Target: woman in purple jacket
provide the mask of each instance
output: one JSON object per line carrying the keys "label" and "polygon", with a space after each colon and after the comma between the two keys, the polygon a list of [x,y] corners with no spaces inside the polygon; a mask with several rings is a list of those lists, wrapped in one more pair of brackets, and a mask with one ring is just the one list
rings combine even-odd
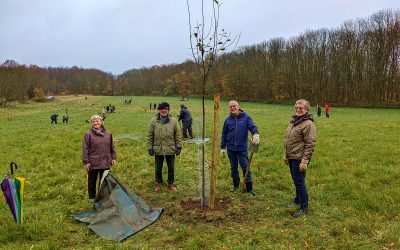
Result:
{"label": "woman in purple jacket", "polygon": [[116,163],[116,153],[111,133],[104,128],[103,123],[103,119],[98,115],[93,115],[91,118],[91,128],[84,136],[82,143],[82,161],[86,170],[88,173],[88,184],[89,202],[94,203],[96,195],[96,187],[97,179],[101,177],[104,171],[110,169],[110,167]]}

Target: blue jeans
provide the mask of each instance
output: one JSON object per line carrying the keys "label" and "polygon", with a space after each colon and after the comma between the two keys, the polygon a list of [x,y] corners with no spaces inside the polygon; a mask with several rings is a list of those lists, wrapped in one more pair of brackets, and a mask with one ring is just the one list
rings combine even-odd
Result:
{"label": "blue jeans", "polygon": [[[227,152],[229,158],[231,169],[231,176],[233,181],[233,185],[235,186],[239,186],[240,180],[240,178],[238,168],[238,164],[239,162],[241,169],[242,167],[243,176],[245,176],[245,173],[249,163],[248,154],[247,150],[243,151],[232,151],[228,149]],[[252,182],[252,174],[250,170],[251,169],[249,169],[247,177],[245,181],[248,182]]]}
{"label": "blue jeans", "polygon": [[299,171],[299,166],[301,162],[301,160],[295,160],[289,159],[289,165],[291,174],[295,187],[296,192],[296,196],[294,201],[295,203],[300,205],[300,209],[304,209],[308,208],[308,194],[307,192],[305,180],[306,174]]}

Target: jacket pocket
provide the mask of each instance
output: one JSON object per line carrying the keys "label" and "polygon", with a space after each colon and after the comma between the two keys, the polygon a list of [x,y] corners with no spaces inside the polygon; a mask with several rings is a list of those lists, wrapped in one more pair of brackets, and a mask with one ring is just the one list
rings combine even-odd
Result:
{"label": "jacket pocket", "polygon": [[159,154],[160,152],[160,146],[159,145],[155,145],[154,144],[153,149],[155,153],[155,154]]}
{"label": "jacket pocket", "polygon": [[92,167],[96,167],[100,165],[101,163],[101,157],[97,156],[89,156],[89,161]]}

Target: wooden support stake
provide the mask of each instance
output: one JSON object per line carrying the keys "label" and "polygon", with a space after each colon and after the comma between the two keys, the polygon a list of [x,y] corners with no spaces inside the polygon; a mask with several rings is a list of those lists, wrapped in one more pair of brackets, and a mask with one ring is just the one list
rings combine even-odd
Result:
{"label": "wooden support stake", "polygon": [[217,163],[218,147],[217,143],[218,139],[218,129],[219,115],[220,99],[220,95],[215,93],[214,98],[214,115],[213,130],[212,151],[211,171],[210,180],[210,187],[209,208],[214,210],[216,191],[216,183]]}

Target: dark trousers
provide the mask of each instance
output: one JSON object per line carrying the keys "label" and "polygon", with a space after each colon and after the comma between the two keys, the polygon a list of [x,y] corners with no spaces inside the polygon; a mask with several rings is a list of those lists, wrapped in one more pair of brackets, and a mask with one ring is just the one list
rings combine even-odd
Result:
{"label": "dark trousers", "polygon": [[301,209],[305,209],[308,208],[308,195],[305,181],[306,173],[303,173],[299,171],[299,166],[301,162],[301,160],[289,160],[289,165],[291,174],[295,187],[296,192],[296,196],[294,202],[297,204],[299,204]]}
{"label": "dark trousers", "polygon": [[163,183],[162,172],[163,165],[164,159],[165,158],[167,164],[168,170],[168,181],[167,179],[168,184],[173,184],[174,182],[174,163],[175,155],[155,155],[155,179],[157,183]]}
{"label": "dark trousers", "polygon": [[96,187],[98,179],[101,180],[101,179],[103,172],[107,169],[92,169],[94,170],[89,170],[88,175],[88,187],[89,199],[95,199],[96,195]]}
{"label": "dark trousers", "polygon": [[[242,170],[244,176],[249,163],[248,154],[247,150],[243,151],[232,151],[228,149],[227,151],[230,163],[231,169],[231,176],[233,181],[233,185],[235,186],[239,186],[240,180],[240,178],[238,168],[239,163]],[[246,183],[251,182],[252,182],[252,174],[250,170],[251,169],[249,169],[247,177],[245,181]]]}
{"label": "dark trousers", "polygon": [[190,138],[193,138],[192,127],[192,122],[183,122],[182,125],[182,130],[183,138],[187,138],[188,136],[187,131],[189,134]]}

